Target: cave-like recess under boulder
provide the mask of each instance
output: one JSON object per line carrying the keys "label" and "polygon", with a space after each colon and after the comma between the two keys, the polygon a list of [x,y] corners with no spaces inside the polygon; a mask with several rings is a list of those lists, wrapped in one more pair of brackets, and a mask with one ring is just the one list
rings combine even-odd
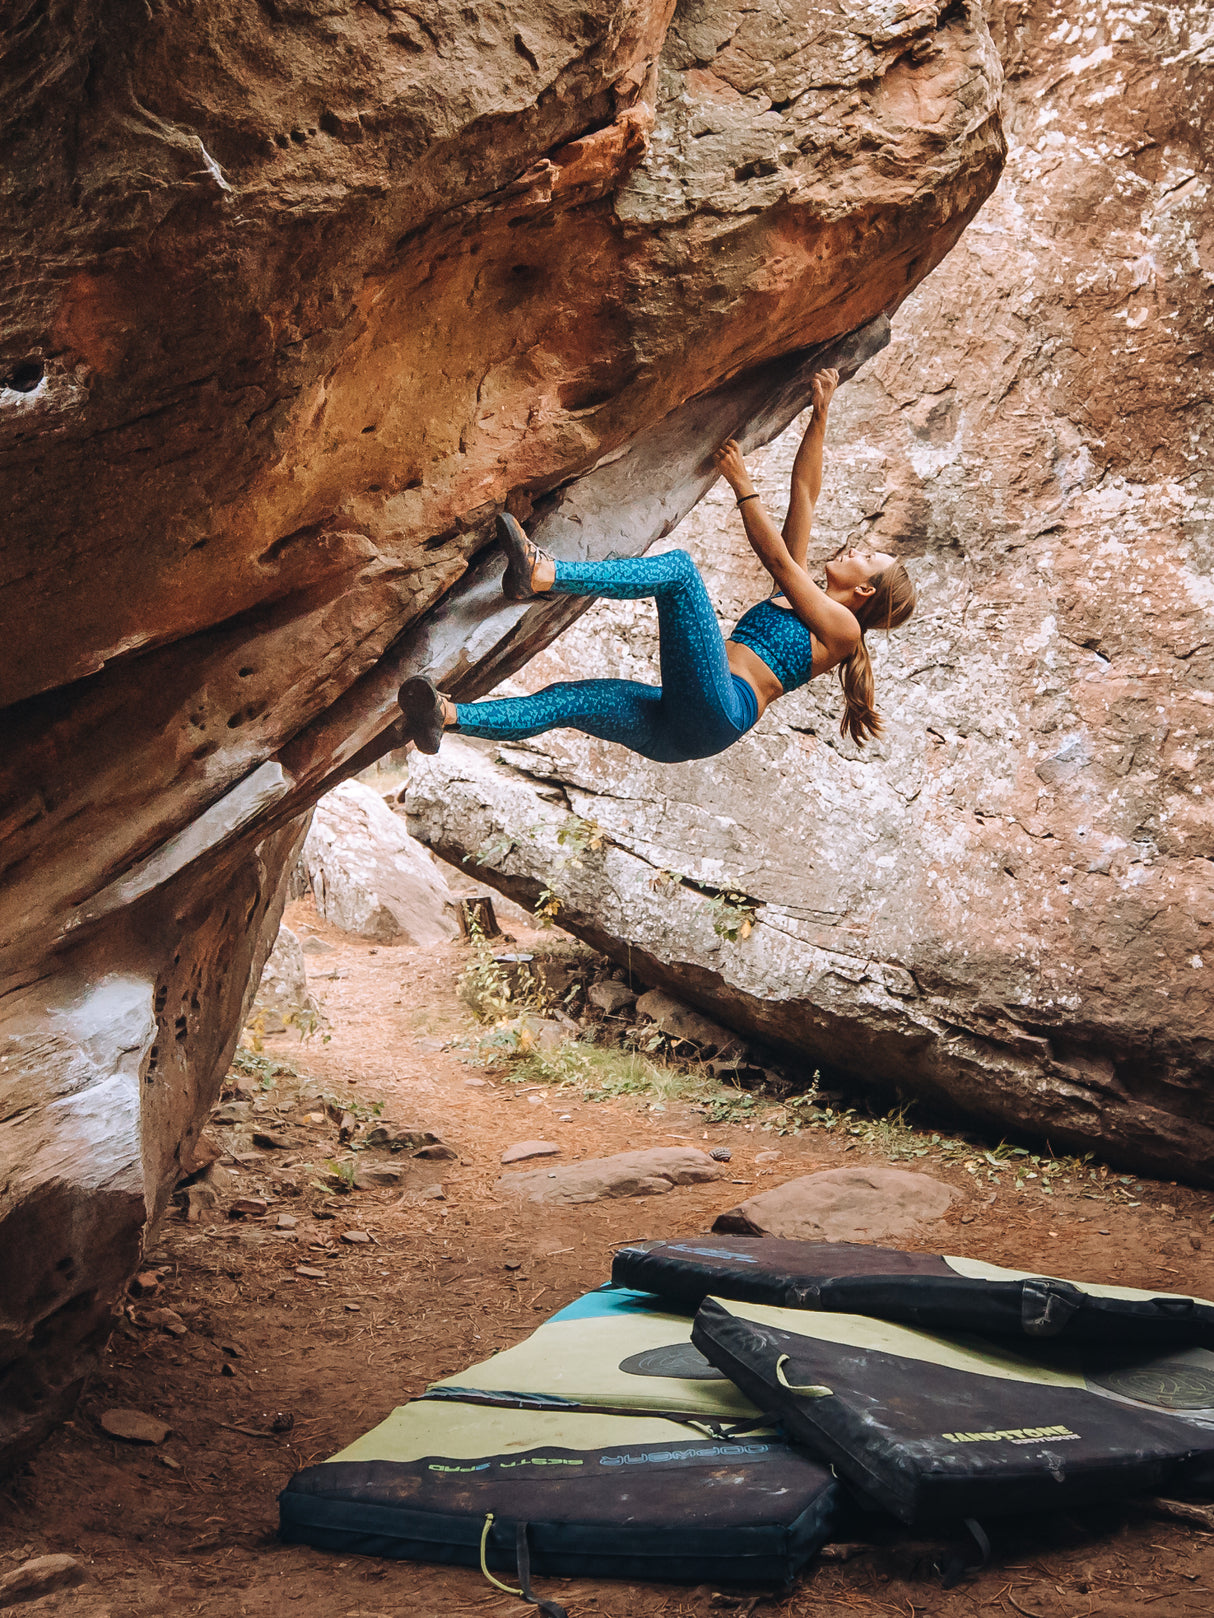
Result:
{"label": "cave-like recess under boulder", "polygon": [[400,677],[427,665],[463,696],[484,691],[536,652],[577,613],[566,605],[502,605],[491,522],[507,501],[567,555],[643,550],[693,505],[712,480],[706,457],[723,428],[762,443],[799,410],[814,354],[852,369],[885,340],[887,319],[951,248],[996,183],[1006,150],[997,108],[1002,71],[980,5],[868,1],[833,12],[801,0],[726,13],[702,1],[584,0],[496,8],[433,0],[422,23],[394,6],[51,4],[18,9],[0,69],[0,486],[3,500],[0,809],[0,1227],[7,1268],[0,1300],[0,1461],[18,1457],[71,1406],[109,1328],[111,1312],[225,1072],[282,904],[282,885],[314,800],[386,744]]}

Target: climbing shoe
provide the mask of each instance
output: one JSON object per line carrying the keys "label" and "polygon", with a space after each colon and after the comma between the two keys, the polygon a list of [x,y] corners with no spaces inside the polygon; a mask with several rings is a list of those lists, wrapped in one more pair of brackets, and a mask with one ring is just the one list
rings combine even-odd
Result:
{"label": "climbing shoe", "polygon": [[548,554],[529,539],[515,518],[503,512],[496,520],[496,533],[508,560],[502,583],[503,592],[511,601],[522,601],[542,593],[534,589],[531,582],[535,566],[540,558],[547,558]]}
{"label": "climbing shoe", "polygon": [[443,699],[433,681],[423,675],[408,678],[399,688],[398,702],[402,712],[401,730],[405,740],[413,742],[419,751],[428,754],[438,754],[444,730],[444,706]]}

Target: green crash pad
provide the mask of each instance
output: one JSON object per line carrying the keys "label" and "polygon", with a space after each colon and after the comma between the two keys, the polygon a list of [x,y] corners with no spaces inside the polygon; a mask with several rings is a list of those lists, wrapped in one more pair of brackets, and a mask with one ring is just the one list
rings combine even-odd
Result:
{"label": "green crash pad", "polygon": [[330,1459],[296,1473],[280,1497],[281,1537],[337,1551],[476,1566],[484,1533],[486,1564],[513,1580],[518,1532],[523,1524],[535,1573],[778,1586],[792,1578],[828,1539],[841,1494],[829,1470],[790,1446],[770,1428],[757,1428],[752,1407],[690,1347],[690,1320],[624,1289],[604,1288],[562,1311],[519,1346],[436,1385]]}

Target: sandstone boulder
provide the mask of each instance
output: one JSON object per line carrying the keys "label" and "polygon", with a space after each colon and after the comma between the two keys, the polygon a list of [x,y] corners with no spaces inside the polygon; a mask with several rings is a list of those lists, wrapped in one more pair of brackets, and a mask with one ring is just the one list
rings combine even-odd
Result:
{"label": "sandstone boulder", "polygon": [[626,1012],[634,1006],[637,1000],[637,994],[623,983],[610,979],[591,985],[586,996],[589,1002],[609,1015],[618,1015]]}
{"label": "sandstone boulder", "polygon": [[542,1169],[501,1176],[497,1184],[500,1192],[526,1197],[529,1201],[553,1204],[578,1204],[613,1198],[664,1194],[677,1185],[700,1183],[718,1178],[722,1170],[706,1154],[691,1147],[669,1147],[622,1153],[600,1159],[592,1159],[554,1169]]}
{"label": "sandstone boulder", "polygon": [[9,1607],[40,1599],[57,1591],[77,1587],[85,1582],[87,1577],[86,1569],[77,1558],[64,1554],[51,1554],[27,1560],[0,1577],[0,1608]]}
{"label": "sandstone boulder", "polygon": [[834,1242],[860,1241],[877,1243],[914,1235],[925,1224],[941,1218],[957,1195],[952,1188],[926,1174],[886,1168],[844,1168],[807,1175],[760,1193],[718,1217],[712,1228],[715,1232],[748,1235],[765,1235],[794,1240]]}
{"label": "sandstone boulder", "polygon": [[401,819],[386,806],[381,796],[362,782],[352,780],[343,783],[318,802],[302,855],[318,912],[330,923],[355,935],[386,943],[425,945],[445,941],[459,934],[453,897],[431,855],[410,837]]}

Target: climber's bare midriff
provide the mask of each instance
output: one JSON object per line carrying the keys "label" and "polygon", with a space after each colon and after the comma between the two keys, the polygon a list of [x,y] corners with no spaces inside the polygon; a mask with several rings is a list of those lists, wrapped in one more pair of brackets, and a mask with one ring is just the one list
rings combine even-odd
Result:
{"label": "climber's bare midriff", "polygon": [[755,691],[758,703],[758,715],[762,715],[768,705],[783,693],[783,687],[772,671],[752,649],[730,640],[725,643],[730,671],[744,679]]}

